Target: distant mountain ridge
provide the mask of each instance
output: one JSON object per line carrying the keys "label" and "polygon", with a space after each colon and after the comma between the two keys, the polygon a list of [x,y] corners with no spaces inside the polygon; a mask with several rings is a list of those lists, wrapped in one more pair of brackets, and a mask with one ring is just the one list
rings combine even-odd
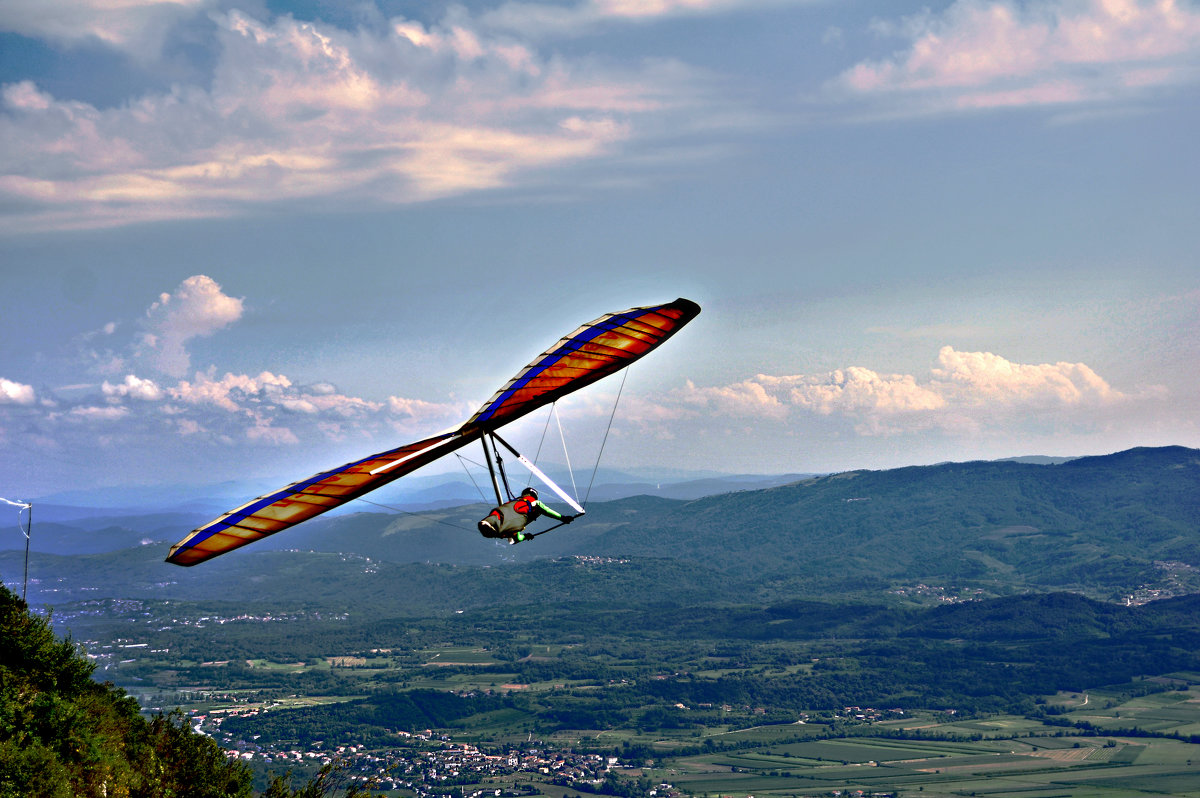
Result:
{"label": "distant mountain ridge", "polygon": [[[283,479],[276,481],[253,480],[206,485],[179,484],[120,488],[110,487],[62,492],[34,499],[40,519],[57,522],[92,521],[99,518],[166,513],[205,516],[205,520],[287,484]],[[679,471],[650,472],[638,474],[611,470],[601,470],[586,496],[593,501],[610,501],[636,495],[651,495],[675,499],[693,499],[737,490],[760,489],[784,484],[816,475],[809,473],[783,474],[727,474]],[[484,501],[481,486],[446,474],[427,476],[411,476],[371,494],[372,500],[386,507],[395,507],[410,512],[459,506]],[[547,474],[565,486],[573,482],[565,467],[546,466]],[[589,485],[590,473],[576,472],[575,479],[583,492]],[[356,511],[352,505],[342,513]]]}
{"label": "distant mountain ridge", "polygon": [[1200,451],[1178,447],[1136,449],[1048,466],[1006,462],[978,462],[837,474],[761,491],[700,499],[638,521],[657,530],[652,540],[627,525],[607,531],[597,543],[598,550],[661,556],[664,544],[686,547],[692,556],[729,575],[799,590],[828,590],[846,577],[875,583],[881,588],[912,580],[972,585],[996,592],[1060,589],[1087,591],[1106,590],[1113,596],[1159,580],[1162,562],[1181,562],[1192,577],[1200,561]]}
{"label": "distant mountain ridge", "polygon": [[[322,517],[194,569],[164,565],[167,545],[191,529],[154,518],[152,535],[162,542],[60,556],[38,554],[30,573],[58,585],[44,600],[60,601],[99,595],[197,598],[229,595],[308,599],[317,594],[355,596],[360,605],[394,606],[396,579],[420,586],[428,606],[471,606],[517,588],[525,595],[606,597],[627,601],[779,601],[794,597],[860,596],[955,597],[1069,590],[1115,602],[1144,589],[1171,596],[1200,591],[1200,451],[1178,447],[1134,450],[1051,465],[999,462],[954,463],[813,477],[766,489],[745,490],[686,501],[642,495],[593,504],[577,524],[517,547],[480,539],[473,526],[488,505],[475,504],[415,514],[367,513]],[[552,560],[589,557],[630,562],[608,567],[605,582],[595,582],[584,568],[556,568]],[[0,553],[0,573],[11,576],[20,571],[18,552]],[[120,537],[117,531],[94,529],[81,534]]]}

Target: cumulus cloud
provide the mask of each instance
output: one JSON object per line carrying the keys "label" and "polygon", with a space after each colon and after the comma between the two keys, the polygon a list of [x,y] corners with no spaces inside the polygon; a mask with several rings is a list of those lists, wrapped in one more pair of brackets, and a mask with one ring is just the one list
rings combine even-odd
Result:
{"label": "cumulus cloud", "polygon": [[1200,43],[1200,9],[1172,0],[958,0],[940,14],[926,12],[897,24],[876,22],[876,32],[905,38],[909,44],[888,59],[862,62],[847,70],[831,86],[837,91],[882,101],[892,100],[915,113],[926,112],[1126,100],[1155,89],[1195,79]]}
{"label": "cumulus cloud", "polygon": [[939,354],[939,368],[932,371],[942,393],[955,394],[957,401],[979,405],[999,404],[1010,405],[1020,404],[1058,406],[1103,405],[1120,401],[1126,397],[1112,388],[1086,364],[1065,362],[1033,365],[1017,364],[989,352],[959,352],[948,346],[942,348]]}
{"label": "cumulus cloud", "polygon": [[163,293],[147,312],[144,323],[145,329],[139,345],[139,353],[161,372],[176,377],[184,375],[190,367],[190,358],[185,345],[192,339],[210,335],[238,320],[243,313],[243,300],[225,295],[215,281],[204,275],[197,275],[186,279],[173,294]]}
{"label": "cumulus cloud", "polygon": [[7,446],[94,452],[99,459],[106,452],[135,460],[170,462],[173,456],[203,462],[203,458],[219,457],[222,462],[277,461],[292,449],[316,468],[337,466],[339,457],[351,458],[394,447],[464,421],[469,412],[461,402],[438,402],[394,396],[378,401],[346,394],[331,384],[299,385],[283,374],[266,371],[256,374],[217,373],[211,369],[175,382],[128,374],[119,380],[105,380],[99,385],[73,385],[37,398],[30,386],[0,378],[0,443]]}
{"label": "cumulus cloud", "polygon": [[[162,414],[170,417],[175,427],[186,434],[218,430],[230,440],[246,439],[276,445],[325,440],[343,440],[356,437],[393,443],[390,435],[397,433],[419,434],[428,433],[466,419],[464,407],[459,403],[439,403],[395,396],[380,402],[344,394],[331,384],[297,385],[285,375],[264,371],[255,376],[229,373],[218,376],[211,370],[161,390]],[[119,393],[115,388],[106,391],[110,396]]]}
{"label": "cumulus cloud", "polygon": [[[861,435],[899,434],[908,431],[938,429],[955,434],[1008,425],[1020,425],[1023,419],[1037,417],[1044,422],[1050,414],[1064,424],[1088,424],[1091,412],[1140,399],[1116,390],[1084,363],[1019,364],[988,352],[961,352],[947,345],[940,350],[937,363],[924,378],[905,374],[883,374],[866,368],[853,366],[821,374],[779,376],[761,375],[726,386],[696,387],[693,383],[657,402],[659,417],[694,418],[699,416],[789,422],[807,415],[847,419]],[[639,420],[655,418],[644,408],[638,409]],[[1152,389],[1145,396],[1158,395]]]}
{"label": "cumulus cloud", "polygon": [[0,404],[12,404],[29,405],[34,403],[36,399],[34,389],[30,386],[0,377]]}
{"label": "cumulus cloud", "polygon": [[821,378],[784,378],[783,382],[790,385],[790,398],[794,404],[827,415],[837,412],[867,412],[888,414],[939,409],[945,405],[945,399],[934,390],[918,385],[914,377],[907,375],[883,375],[862,366],[836,370]]}
{"label": "cumulus cloud", "polygon": [[139,378],[131,374],[126,376],[123,382],[118,384],[111,384],[106,380],[102,385],[102,392],[106,397],[115,398],[129,397],[147,401],[157,401],[163,397],[163,392],[153,380]]}
{"label": "cumulus cloud", "polygon": [[156,219],[228,215],[257,204],[337,198],[344,208],[346,201],[409,203],[514,185],[522,178],[545,180],[545,169],[613,155],[628,142],[704,116],[683,113],[699,96],[697,73],[676,62],[661,60],[630,66],[603,65],[596,60],[544,55],[518,36],[489,28],[456,7],[436,26],[401,18],[352,31],[284,16],[262,19],[240,11],[211,14],[219,49],[211,81],[203,86],[181,83],[164,93],[152,93],[109,108],[56,98],[29,80],[4,86],[0,95],[0,194],[16,212],[8,214],[11,223],[46,227],[101,226]]}
{"label": "cumulus cloud", "polygon": [[[66,385],[38,397],[31,386],[0,377],[0,426],[8,443],[53,440],[78,451],[109,447],[149,445],[156,450],[166,441],[187,438],[192,449],[213,445],[229,453],[241,447],[286,447],[357,441],[365,453],[397,445],[397,435],[426,435],[466,419],[469,409],[460,402],[437,402],[397,395],[378,400],[348,395],[329,382],[298,384],[284,374],[265,370],[252,374],[220,372],[213,365],[185,379],[171,379],[190,366],[187,345],[197,337],[212,334],[242,318],[244,301],[225,294],[218,283],[204,274],[186,278],[175,291],[162,293],[143,316],[140,338],[130,342],[131,359],[153,366],[166,377],[150,377],[128,372],[101,382]],[[84,345],[100,335],[111,336],[121,324],[113,322],[82,337]]]}
{"label": "cumulus cloud", "polygon": [[290,388],[292,383],[287,377],[264,371],[256,377],[227,373],[217,380],[212,374],[196,374],[194,381],[182,381],[168,391],[172,398],[191,405],[208,405],[230,412],[236,412],[242,409],[247,402],[261,403],[264,399],[282,399],[284,389]]}
{"label": "cumulus cloud", "polygon": [[787,409],[780,397],[772,390],[778,383],[777,379],[761,374],[754,378],[730,385],[699,389],[689,381],[684,398],[689,404],[707,404],[716,408],[721,413],[741,416],[745,415],[780,418],[786,415]]}

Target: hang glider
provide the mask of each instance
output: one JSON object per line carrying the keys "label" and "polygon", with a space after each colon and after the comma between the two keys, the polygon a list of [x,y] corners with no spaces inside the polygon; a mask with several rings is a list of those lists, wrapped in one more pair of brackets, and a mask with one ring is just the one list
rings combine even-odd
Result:
{"label": "hang glider", "polygon": [[496,429],[622,369],[659,346],[701,312],[697,304],[682,298],[669,303],[635,308],[603,316],[573,331],[527,365],[462,425],[439,434],[332,469],[253,500],[196,529],[172,547],[165,561],[189,567],[307,520],[368,493],[479,439],[493,438]]}

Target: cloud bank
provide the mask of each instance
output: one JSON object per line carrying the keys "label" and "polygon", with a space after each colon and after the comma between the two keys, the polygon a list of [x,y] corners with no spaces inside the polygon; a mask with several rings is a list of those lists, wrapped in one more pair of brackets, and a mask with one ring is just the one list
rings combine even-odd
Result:
{"label": "cloud bank", "polygon": [[860,436],[902,435],[937,430],[953,435],[1010,434],[1019,437],[1023,429],[1051,427],[1065,431],[1095,428],[1107,423],[1112,411],[1162,397],[1162,389],[1152,388],[1132,395],[1116,390],[1084,363],[1019,364],[989,352],[961,352],[947,345],[939,351],[937,364],[925,378],[904,374],[885,374],[863,367],[852,366],[822,374],[778,376],[760,374],[737,383],[722,386],[700,387],[690,384],[647,411],[648,420],[667,416],[686,421],[702,417],[711,419],[770,422],[785,425],[803,425],[808,420],[828,416],[848,422]]}
{"label": "cloud bank", "polygon": [[[652,159],[710,157],[724,148],[697,146],[696,133],[713,141],[770,120],[787,125],[799,109],[790,98],[770,97],[751,108],[755,91],[733,90],[711,69],[648,53],[643,58],[566,54],[555,46],[566,37],[610,34],[679,17],[711,17],[806,3],[802,0],[583,0],[571,3],[508,2],[477,13],[450,4],[437,22],[387,17],[374,5],[359,6],[356,28],[268,13],[258,2],[243,11],[231,0],[13,0],[0,8],[0,28],[66,48],[97,44],[140,66],[145,74],[178,76],[170,89],[145,92],[108,107],[55,95],[31,79],[0,85],[0,232],[115,226],[147,221],[242,215],[285,203],[319,210],[417,203],[499,190],[574,192],[583,182],[571,167],[637,162],[642,179]],[[872,25],[878,35],[901,43],[890,57],[859,61],[839,74],[816,78],[827,90],[819,100],[831,117],[909,115],[1037,106],[1128,105],[1200,78],[1200,10],[1185,0],[958,0],[944,10]],[[180,42],[206,52],[189,63]]]}
{"label": "cloud bank", "polygon": [[[244,300],[225,295],[218,283],[206,274],[186,278],[175,290],[161,293],[140,320],[141,331],[128,345],[129,349],[68,358],[106,376],[99,385],[81,382],[37,393],[31,385],[0,376],[0,444],[65,460],[84,452],[101,464],[106,454],[130,462],[166,462],[217,456],[223,462],[266,451],[308,446],[319,452],[346,440],[366,453],[464,421],[471,408],[459,401],[435,402],[397,395],[375,401],[345,394],[329,383],[297,384],[286,375],[264,370],[255,375],[220,372],[214,364],[193,371],[189,345],[200,337],[216,334],[241,320],[245,312]],[[123,325],[114,322],[80,338],[89,343]],[[107,377],[114,369],[129,369],[131,364],[145,372],[124,371],[117,377]]]}
{"label": "cloud bank", "polygon": [[836,91],[905,109],[907,113],[945,112],[995,108],[1127,101],[1155,90],[1195,82],[1200,61],[1200,11],[1189,3],[1172,0],[1041,0],[1033,2],[958,0],[939,15],[927,12],[896,23],[876,21],[876,32],[906,40],[907,44],[889,58],[855,64],[830,85]]}
{"label": "cloud bank", "polygon": [[[412,203],[537,181],[544,170],[615,154],[630,141],[697,124],[683,113],[699,95],[697,73],[681,64],[662,59],[622,66],[540,53],[522,38],[487,27],[456,6],[435,26],[397,17],[353,30],[281,16],[262,18],[236,9],[204,15],[217,48],[209,86],[183,84],[108,108],[55,97],[29,80],[5,85],[0,94],[0,195],[16,211],[7,215],[11,229],[104,226],[158,219],[218,216],[250,211],[259,204],[337,199],[339,203]],[[36,27],[30,14],[7,13],[8,28],[70,38],[88,34],[90,16]],[[130,21],[160,10],[161,3],[132,3],[121,10]],[[119,46],[128,39],[106,29],[91,33]]]}
{"label": "cloud bank", "polygon": [[[125,479],[139,467],[161,479],[162,468],[177,469],[184,460],[208,474],[212,464],[274,463],[278,469],[315,458],[314,468],[331,467],[344,449],[347,460],[409,441],[463,422],[485,397],[436,399],[403,396],[361,397],[345,393],[329,382],[302,383],[271,369],[241,374],[210,364],[194,367],[189,346],[201,336],[218,335],[248,314],[244,300],[228,296],[211,276],[193,275],[152,302],[141,320],[141,334],[102,358],[79,359],[103,380],[35,389],[23,375],[0,375],[0,450],[63,460],[82,457],[105,473],[105,457],[118,464]],[[1164,388],[1117,389],[1084,362],[1021,363],[987,351],[964,351],[944,345],[926,374],[893,373],[852,365],[821,373],[784,375],[757,374],[722,385],[702,386],[691,383],[656,395],[624,397],[616,436],[695,442],[718,437],[743,441],[757,461],[782,457],[789,439],[824,442],[889,438],[913,446],[934,435],[968,444],[987,440],[1020,443],[1042,436],[1100,436],[1130,419],[1159,416],[1166,397]],[[612,400],[590,392],[567,404],[577,430],[603,429],[610,417]],[[119,319],[86,338],[94,338],[134,324]],[[103,370],[114,363],[124,368],[114,376]],[[781,449],[764,456],[764,446]]]}

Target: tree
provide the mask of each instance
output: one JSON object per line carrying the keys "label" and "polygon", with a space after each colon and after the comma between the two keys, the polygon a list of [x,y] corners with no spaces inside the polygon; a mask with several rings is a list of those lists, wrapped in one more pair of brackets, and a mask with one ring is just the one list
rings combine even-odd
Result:
{"label": "tree", "polygon": [[95,668],[70,641],[56,638],[47,620],[31,614],[25,602],[0,585],[0,798],[85,798],[120,795],[136,798],[251,798],[251,774],[241,762],[227,760],[214,741],[193,731],[180,710],[148,721],[140,716],[136,702],[111,684],[98,684],[92,677]]}

